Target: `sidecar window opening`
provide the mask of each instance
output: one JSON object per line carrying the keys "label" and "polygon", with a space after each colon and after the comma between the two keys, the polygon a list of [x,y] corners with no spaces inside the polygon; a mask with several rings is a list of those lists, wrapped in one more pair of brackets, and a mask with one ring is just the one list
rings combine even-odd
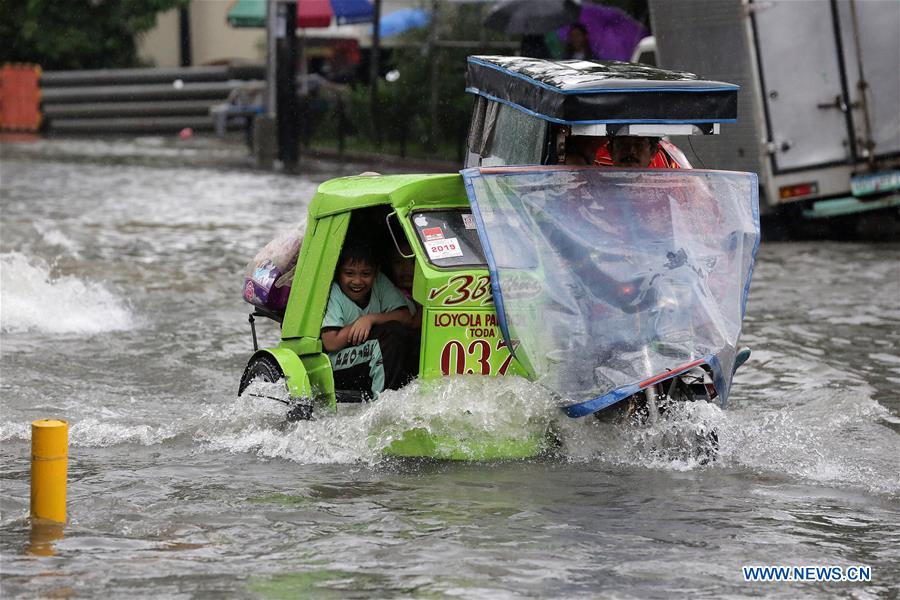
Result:
{"label": "sidecar window opening", "polygon": [[[397,252],[392,231],[402,249],[404,239],[412,247],[401,227],[393,227],[388,224],[388,215],[396,211],[391,205],[383,204],[350,211],[350,217],[346,232],[341,247],[341,251],[349,245],[364,244],[370,247],[379,271],[385,275],[391,282],[399,288],[392,272],[391,263]],[[343,397],[355,397],[355,391],[347,392],[358,388],[339,389],[338,394]],[[340,266],[340,257],[334,267],[333,279],[336,279],[337,273]],[[412,375],[419,377],[418,366]],[[415,357],[415,365],[419,363],[418,353]],[[414,350],[421,354],[421,345]],[[396,220],[392,216],[391,223]],[[319,323],[323,322],[320,317]]]}
{"label": "sidecar window opening", "polygon": [[[380,205],[354,210],[351,214],[350,221],[343,245],[354,244],[365,244],[371,248],[380,270],[386,274],[390,274],[390,263],[396,251],[391,233],[386,222],[386,217],[394,210],[388,205]],[[404,235],[397,227],[395,234]],[[398,242],[403,242],[398,236]],[[336,265],[336,269],[340,266]]]}

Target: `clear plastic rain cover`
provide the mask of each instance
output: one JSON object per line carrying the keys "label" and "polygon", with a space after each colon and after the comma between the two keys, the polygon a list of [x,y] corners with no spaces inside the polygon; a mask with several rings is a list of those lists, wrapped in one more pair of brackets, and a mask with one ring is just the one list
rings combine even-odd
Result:
{"label": "clear plastic rain cover", "polygon": [[759,236],[757,177],[751,173],[692,170],[630,170],[559,167],[513,167],[462,170],[473,213],[492,277],[494,298],[502,333],[516,349],[516,356],[535,379],[560,395],[570,417],[581,416],[605,408],[638,391],[651,380],[668,378],[701,364],[710,366],[721,404],[726,403]]}

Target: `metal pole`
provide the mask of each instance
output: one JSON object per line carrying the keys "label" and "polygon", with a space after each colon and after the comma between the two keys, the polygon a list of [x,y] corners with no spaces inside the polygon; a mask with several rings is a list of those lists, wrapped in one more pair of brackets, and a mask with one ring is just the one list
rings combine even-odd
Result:
{"label": "metal pole", "polygon": [[380,28],[381,0],[374,0],[373,30],[372,41],[370,52],[370,78],[370,110],[376,144],[380,147],[382,142],[381,127],[381,122],[378,109],[378,90],[380,51]]}
{"label": "metal pole", "polygon": [[277,95],[275,89],[277,57],[277,50],[276,45],[278,34],[278,29],[277,0],[267,0],[266,32],[267,50],[266,73],[267,90],[266,95],[266,111],[268,116],[274,118],[277,113]]}
{"label": "metal pole", "polygon": [[850,158],[847,162],[851,164],[856,162],[859,158],[858,143],[852,110],[850,106],[851,102],[847,71],[844,56],[839,8],[837,0],[830,0],[834,37],[837,53],[837,60],[841,90],[841,97],[835,103],[835,107],[844,113],[849,142]]}
{"label": "metal pole", "polygon": [[179,24],[180,56],[180,65],[188,68],[192,63],[191,19],[190,16],[190,10],[188,6],[184,6],[179,9]]}
{"label": "metal pole", "polygon": [[309,107],[309,85],[308,76],[309,76],[306,52],[306,38],[304,29],[300,29],[300,34],[298,37],[298,48],[300,71],[300,84],[298,106],[298,115],[299,119],[298,128],[298,135],[301,142],[307,148],[310,143],[310,121],[311,117]]}
{"label": "metal pole", "polygon": [[277,14],[278,15],[277,70],[276,82],[277,104],[276,122],[279,144],[279,157],[287,171],[294,171],[299,159],[298,104],[296,78],[296,68],[297,52],[296,21],[297,2],[279,2]]}
{"label": "metal pole", "polygon": [[255,325],[255,320],[252,312],[249,316],[249,322],[250,324],[253,343],[253,348],[254,352],[257,352],[259,348]]}
{"label": "metal pole", "polygon": [[432,8],[431,21],[428,39],[428,53],[430,64],[430,73],[429,124],[428,149],[433,152],[436,148],[439,135],[437,114],[438,110],[438,97],[439,95],[438,84],[439,71],[436,53],[436,46],[438,39],[438,12],[439,4],[437,0],[432,0]]}
{"label": "metal pole", "polygon": [[338,91],[337,100],[338,137],[338,154],[340,158],[344,158],[345,146],[345,139],[346,121],[344,101],[342,91]]}
{"label": "metal pole", "polygon": [[857,87],[859,94],[859,103],[863,112],[865,135],[862,145],[865,149],[867,162],[870,170],[874,170],[875,166],[875,143],[871,123],[870,112],[867,97],[869,85],[866,80],[863,69],[863,62],[860,29],[858,20],[856,0],[850,0],[850,5],[855,49],[857,61],[858,78]]}

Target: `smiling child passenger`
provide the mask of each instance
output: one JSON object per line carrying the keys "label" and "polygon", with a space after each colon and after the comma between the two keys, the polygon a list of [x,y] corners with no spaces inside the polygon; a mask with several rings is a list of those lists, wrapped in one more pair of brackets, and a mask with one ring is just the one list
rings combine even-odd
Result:
{"label": "smiling child passenger", "polygon": [[340,255],[321,330],[322,344],[331,362],[337,391],[352,389],[371,393],[373,398],[385,389],[396,389],[408,382],[414,374],[417,362],[418,344],[406,326],[412,319],[404,296],[380,270],[371,248],[361,244],[346,245]]}

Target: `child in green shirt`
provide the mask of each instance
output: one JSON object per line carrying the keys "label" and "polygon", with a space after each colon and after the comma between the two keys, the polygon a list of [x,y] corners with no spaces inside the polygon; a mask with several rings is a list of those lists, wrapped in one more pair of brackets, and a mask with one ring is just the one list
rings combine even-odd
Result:
{"label": "child in green shirt", "polygon": [[354,389],[370,392],[373,399],[384,389],[396,389],[408,382],[415,374],[418,364],[418,342],[416,332],[404,326],[411,323],[412,317],[406,301],[401,293],[379,269],[370,246],[352,243],[345,246],[340,255],[321,330],[321,339],[332,365],[336,390]]}

